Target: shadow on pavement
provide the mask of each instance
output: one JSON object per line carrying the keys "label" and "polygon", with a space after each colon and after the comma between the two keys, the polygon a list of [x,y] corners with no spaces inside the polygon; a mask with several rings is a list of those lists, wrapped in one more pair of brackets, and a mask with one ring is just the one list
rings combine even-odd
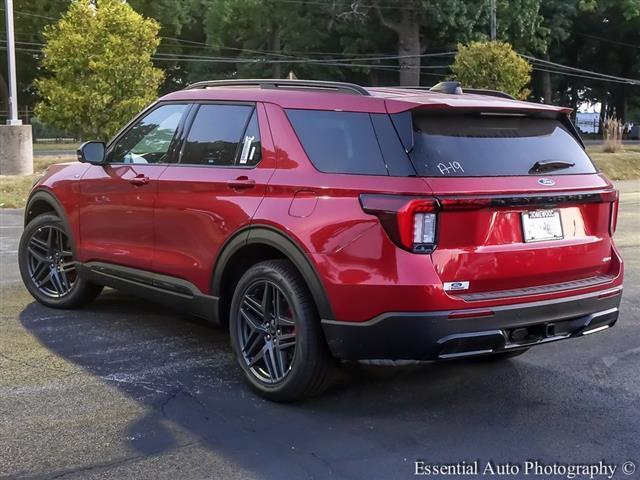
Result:
{"label": "shadow on pavement", "polygon": [[[532,458],[548,458],[552,461],[587,460],[595,461],[615,454],[622,456],[635,447],[624,440],[637,434],[639,424],[621,416],[601,416],[609,407],[609,397],[620,392],[599,390],[569,373],[573,367],[567,363],[551,369],[526,361],[528,355],[506,362],[458,362],[398,368],[350,368],[338,385],[322,397],[289,405],[272,404],[258,397],[246,386],[232,356],[227,333],[195,318],[177,314],[113,291],[106,291],[91,307],[60,314],[32,302],[20,314],[21,323],[44,347],[126,394],[146,408],[141,416],[130,423],[123,441],[142,456],[160,454],[185,445],[185,437],[262,478],[342,477],[353,478],[386,478],[409,477],[413,472],[413,461],[418,458],[441,462],[465,460],[522,461]],[[620,408],[631,408],[630,401],[619,403]],[[616,432],[615,437],[605,439],[609,432]]]}

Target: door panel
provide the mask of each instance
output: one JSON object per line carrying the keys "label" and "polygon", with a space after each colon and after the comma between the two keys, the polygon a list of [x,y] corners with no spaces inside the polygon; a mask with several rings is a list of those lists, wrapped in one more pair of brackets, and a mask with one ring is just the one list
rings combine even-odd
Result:
{"label": "door panel", "polygon": [[175,156],[175,133],[179,129],[188,110],[189,104],[157,104],[128,128],[110,145],[107,155],[108,164],[101,166],[90,166],[80,181],[81,206],[79,214],[80,236],[79,256],[81,261],[100,261],[147,270],[151,269],[154,245],[153,215],[158,189],[158,179]]}
{"label": "door panel", "polygon": [[[194,162],[190,164],[182,163],[168,167],[160,177],[158,199],[155,211],[155,222],[156,252],[153,261],[154,271],[188,280],[204,292],[209,292],[214,262],[224,242],[240,228],[249,224],[265,194],[267,184],[275,168],[275,155],[263,108],[259,103],[255,111],[258,129],[251,133],[251,122],[244,129],[243,139],[235,150],[235,161],[230,166],[214,166],[219,161],[226,165],[232,162],[220,156],[220,152],[207,152],[202,140],[198,140],[197,155],[188,152],[188,137],[183,148],[182,159]],[[216,122],[210,119],[208,125],[211,130],[216,130]],[[259,154],[261,159],[255,167],[248,168],[252,162],[258,159]],[[194,126],[199,120],[200,109],[194,119]],[[228,144],[223,149],[230,151]],[[192,126],[190,134],[195,130]]]}
{"label": "door panel", "polygon": [[[150,269],[154,246],[153,231],[153,209],[158,188],[158,180],[167,165],[121,164],[104,166],[92,166],[82,177],[80,218],[81,242],[80,260],[85,262],[95,260],[144,269]],[[148,183],[143,183],[146,177]]]}

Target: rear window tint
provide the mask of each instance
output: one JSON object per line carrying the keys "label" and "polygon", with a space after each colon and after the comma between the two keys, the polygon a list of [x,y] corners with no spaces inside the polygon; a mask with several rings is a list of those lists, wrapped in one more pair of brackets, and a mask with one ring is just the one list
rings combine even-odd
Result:
{"label": "rear window tint", "polygon": [[[578,142],[560,121],[552,119],[491,115],[413,115],[414,143],[410,157],[419,175],[437,177],[462,176],[500,176],[540,174],[551,175],[594,173],[596,169]],[[567,168],[531,171],[536,162],[566,162],[575,164]]]}
{"label": "rear window tint", "polygon": [[343,112],[288,109],[287,114],[305,150],[311,161],[318,170],[329,173],[368,174],[375,175],[389,175],[375,133],[370,115],[366,113]]}
{"label": "rear window tint", "polygon": [[181,161],[182,164],[223,166],[230,166],[234,165],[239,143],[253,109],[253,107],[245,105],[205,104],[200,106],[187,137]]}

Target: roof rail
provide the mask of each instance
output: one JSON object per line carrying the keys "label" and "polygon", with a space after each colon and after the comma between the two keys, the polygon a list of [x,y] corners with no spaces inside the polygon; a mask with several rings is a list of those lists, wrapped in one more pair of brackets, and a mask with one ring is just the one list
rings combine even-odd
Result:
{"label": "roof rail", "polygon": [[364,87],[351,83],[327,81],[305,80],[273,79],[232,79],[228,80],[215,80],[198,82],[187,86],[185,90],[191,89],[224,87],[247,86],[251,86],[263,88],[316,89],[322,89],[357,95],[369,96],[370,94]]}
{"label": "roof rail", "polygon": [[[515,100],[518,100],[510,94],[501,91],[486,89],[481,89],[465,88],[460,92],[456,93],[465,93],[489,96],[504,98]],[[437,90],[433,90],[441,84],[437,84],[433,87],[407,86],[393,87],[397,88],[417,90],[432,91],[440,93],[454,93],[451,91],[444,92],[444,89],[438,88]],[[459,83],[457,82],[445,82],[448,83]],[[452,90],[454,88],[448,87]],[[445,83],[444,81],[439,83]]]}

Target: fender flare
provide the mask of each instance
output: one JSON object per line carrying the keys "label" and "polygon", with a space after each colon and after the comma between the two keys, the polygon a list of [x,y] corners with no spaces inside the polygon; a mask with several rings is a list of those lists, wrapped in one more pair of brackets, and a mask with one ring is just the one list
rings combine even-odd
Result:
{"label": "fender flare", "polygon": [[265,225],[247,226],[234,235],[223,247],[216,263],[212,277],[212,289],[211,294],[220,298],[221,290],[221,282],[223,274],[229,261],[236,252],[243,247],[253,244],[265,244],[279,251],[291,261],[301,274],[307,285],[317,307],[321,319],[334,319],[333,313],[325,289],[313,264],[300,245],[279,229]]}
{"label": "fender flare", "polygon": [[24,228],[29,224],[27,220],[32,207],[37,202],[46,202],[55,212],[55,213],[61,220],[67,230],[69,239],[74,257],[77,255],[76,244],[75,239],[72,233],[65,209],[54,195],[54,194],[46,190],[40,189],[31,193],[31,194],[27,201],[24,214]]}

